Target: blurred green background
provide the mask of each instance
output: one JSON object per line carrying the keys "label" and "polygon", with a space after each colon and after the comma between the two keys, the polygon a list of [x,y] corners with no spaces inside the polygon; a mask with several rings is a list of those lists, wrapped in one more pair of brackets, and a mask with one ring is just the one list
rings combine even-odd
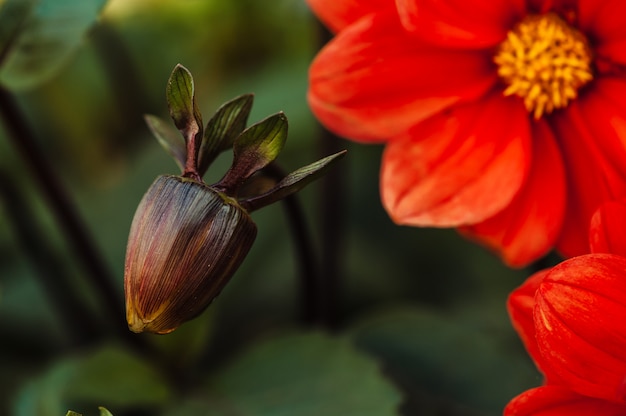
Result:
{"label": "blurred green background", "polygon": [[[286,113],[290,126],[288,143],[278,161],[285,170],[295,169],[341,148],[349,153],[324,181],[311,185],[298,196],[305,215],[318,277],[333,284],[325,286],[317,324],[303,323],[301,276],[285,207],[278,203],[253,215],[260,232],[248,258],[218,299],[200,317],[166,336],[124,334],[127,330],[122,307],[114,314],[107,309],[49,204],[5,121],[0,127],[0,401],[0,415],[61,415],[70,409],[92,416],[104,405],[115,415],[499,415],[509,398],[542,382],[507,319],[505,298],[532,270],[509,270],[493,254],[461,238],[455,231],[398,227],[387,218],[378,198],[378,172],[382,147],[359,145],[326,136],[306,105],[307,66],[327,36],[302,0],[119,0],[105,1],[55,0],[0,0],[0,86],[21,112],[40,149],[71,200],[104,261],[103,270],[121,303],[123,299],[123,268],[126,239],[135,208],[156,175],[178,172],[175,164],[150,135],[141,116],[149,112],[166,118],[165,84],[173,67],[180,62],[194,74],[197,101],[206,121],[221,103],[243,93],[255,93],[252,123],[280,110]],[[219,179],[231,161],[226,153],[209,170],[207,182]],[[21,50],[12,56],[17,37]]]}

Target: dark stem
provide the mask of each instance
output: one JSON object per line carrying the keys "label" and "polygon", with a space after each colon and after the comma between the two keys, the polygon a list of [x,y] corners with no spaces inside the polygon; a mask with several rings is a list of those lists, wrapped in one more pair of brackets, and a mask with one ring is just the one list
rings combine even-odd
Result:
{"label": "dark stem", "polygon": [[81,300],[81,295],[70,277],[71,273],[61,259],[55,247],[47,241],[42,225],[38,224],[37,217],[26,200],[18,182],[3,171],[0,171],[0,201],[4,204],[9,223],[15,231],[21,251],[35,270],[35,275],[54,308],[59,314],[65,327],[69,346],[83,346],[95,343],[101,334],[97,334],[95,322],[97,321],[93,315]]}
{"label": "dark stem", "polygon": [[[319,298],[318,271],[313,245],[302,207],[296,195],[292,194],[282,200],[290,230],[295,244],[296,260],[299,270],[299,303],[300,309],[299,313],[301,322],[308,326],[320,323],[320,311],[319,306],[320,302]],[[274,162],[263,169],[263,173],[274,180],[279,181],[285,177],[285,173]]]}
{"label": "dark stem", "polygon": [[[320,213],[322,250],[321,254],[320,287],[320,312],[321,322],[326,329],[336,330],[340,324],[338,307],[342,280],[341,260],[343,256],[343,225],[345,221],[343,209],[345,205],[346,192],[343,177],[345,170],[344,164],[337,164],[329,173],[320,179],[321,184]],[[320,134],[320,145],[322,154],[330,154],[340,150],[340,139],[323,128]]]}
{"label": "dark stem", "polygon": [[[346,199],[346,189],[344,183],[345,168],[342,163],[337,165],[326,175],[321,180],[321,196],[320,201],[322,253],[321,252],[320,288],[319,303],[321,322],[327,329],[336,330],[340,323],[338,307],[342,280],[341,260],[343,256],[343,225],[345,221],[343,209]],[[319,134],[320,151],[322,156],[335,153],[343,149],[339,138],[322,127]],[[319,42],[320,47],[324,45],[331,39],[332,35],[322,24],[318,23]]]}
{"label": "dark stem", "polygon": [[187,177],[202,183],[202,179],[198,172],[198,152],[202,138],[202,133],[195,128],[189,127],[185,134],[188,137],[185,137],[187,154],[183,176]]}
{"label": "dark stem", "polygon": [[46,159],[42,151],[38,148],[36,139],[17,103],[10,91],[0,85],[0,117],[5,125],[10,140],[34,178],[50,208],[52,214],[78,260],[85,271],[85,275],[96,291],[104,306],[105,316],[110,317],[107,322],[114,327],[117,334],[122,338],[134,344],[136,337],[130,338],[130,334],[125,325],[119,325],[123,320],[123,305],[122,298],[113,283],[114,279],[107,266],[101,257],[78,212],[66,192],[52,167]]}

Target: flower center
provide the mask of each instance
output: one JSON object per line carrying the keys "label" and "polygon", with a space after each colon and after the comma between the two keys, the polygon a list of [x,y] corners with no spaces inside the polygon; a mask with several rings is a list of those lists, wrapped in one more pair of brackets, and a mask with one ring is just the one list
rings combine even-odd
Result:
{"label": "flower center", "polygon": [[526,109],[533,114],[535,119],[539,119],[543,114],[550,113],[555,109],[566,107],[571,99],[576,99],[578,89],[592,80],[591,61],[591,51],[585,36],[553,13],[539,15],[529,15],[507,34],[507,38],[501,43],[493,61],[498,65],[498,74],[507,84],[504,95],[518,95],[523,99]]}

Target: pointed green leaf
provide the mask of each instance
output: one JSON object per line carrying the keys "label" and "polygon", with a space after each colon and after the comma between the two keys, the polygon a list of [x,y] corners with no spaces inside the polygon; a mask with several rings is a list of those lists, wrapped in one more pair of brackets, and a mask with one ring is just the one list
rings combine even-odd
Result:
{"label": "pointed green leaf", "polygon": [[7,0],[0,3],[0,84],[12,90],[24,90],[33,88],[49,79],[58,72],[82,43],[86,32],[96,21],[106,0]]}
{"label": "pointed green leaf", "polygon": [[103,407],[99,407],[100,415],[101,416],[113,416],[107,409]]}
{"label": "pointed green leaf", "polygon": [[282,149],[286,140],[288,128],[288,123],[285,114],[281,112],[269,117],[249,127],[235,140],[233,148],[234,154],[233,164],[224,177],[216,186],[224,189],[227,194],[235,194],[240,186],[252,175],[272,162],[278,155]]}
{"label": "pointed green leaf", "polygon": [[170,124],[165,122],[157,116],[146,114],[144,118],[149,128],[158,141],[166,151],[172,155],[179,167],[184,170],[186,158],[186,148],[184,140],[178,132],[172,128]]}
{"label": "pointed green leaf", "polygon": [[241,206],[249,212],[253,211],[278,201],[300,190],[313,181],[324,175],[331,166],[345,155],[347,151],[343,150],[299,169],[289,174],[276,185],[268,191],[258,196],[241,201]]}
{"label": "pointed green leaf", "polygon": [[231,148],[236,137],[245,129],[252,106],[254,97],[253,94],[246,94],[235,98],[227,102],[221,106],[207,124],[200,149],[198,169],[200,176],[203,176],[209,166],[222,151]]}
{"label": "pointed green leaf", "polygon": [[70,410],[66,413],[66,416],[81,416],[83,415],[74,411]]}
{"label": "pointed green leaf", "polygon": [[181,132],[189,147],[189,142],[193,141],[191,148],[196,156],[200,146],[200,140],[198,140],[202,133],[202,118],[195,102],[194,85],[193,78],[190,72],[183,66],[178,63],[174,69],[168,81],[166,89],[166,96],[169,108],[170,114],[176,126]]}

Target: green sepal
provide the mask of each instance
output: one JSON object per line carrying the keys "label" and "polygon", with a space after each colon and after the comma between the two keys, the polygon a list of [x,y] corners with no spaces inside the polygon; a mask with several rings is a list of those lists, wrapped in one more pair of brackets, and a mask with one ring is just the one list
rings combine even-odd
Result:
{"label": "green sepal", "polygon": [[305,166],[289,174],[268,191],[260,195],[240,201],[240,205],[249,212],[251,212],[278,201],[300,190],[313,181],[325,174],[330,167],[348,152],[344,150]]}
{"label": "green sepal", "polygon": [[247,128],[234,140],[233,151],[234,155],[232,165],[223,178],[216,184],[216,188],[221,189],[229,196],[234,196],[241,185],[252,175],[274,161],[282,149],[286,140],[288,129],[288,122],[284,113],[279,112]]}
{"label": "green sepal", "polygon": [[160,144],[175,160],[178,166],[184,171],[187,151],[184,139],[181,136],[176,130],[172,128],[170,124],[165,122],[160,118],[154,115],[146,114],[144,118],[150,130]]}
{"label": "green sepal", "polygon": [[221,152],[231,148],[236,137],[238,137],[245,128],[253,103],[254,94],[244,94],[233,99],[223,104],[208,122],[205,128],[199,153],[198,172],[202,177],[205,174],[209,166]]}
{"label": "green sepal", "polygon": [[199,140],[202,134],[202,118],[195,101],[193,76],[184,66],[177,64],[169,78],[166,89],[166,96],[170,114],[176,126],[181,131],[189,149],[189,142],[193,140],[192,150],[195,161],[200,146],[201,140]]}

